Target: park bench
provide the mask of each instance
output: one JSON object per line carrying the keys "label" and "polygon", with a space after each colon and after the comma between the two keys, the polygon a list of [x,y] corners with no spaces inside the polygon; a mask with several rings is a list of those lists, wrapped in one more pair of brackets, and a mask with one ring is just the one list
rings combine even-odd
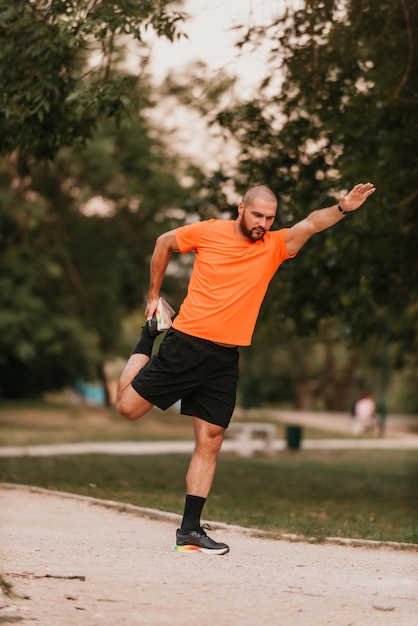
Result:
{"label": "park bench", "polygon": [[237,451],[240,456],[244,457],[248,457],[252,456],[255,447],[253,442],[255,438],[261,439],[263,443],[261,450],[265,455],[270,456],[274,453],[274,442],[276,435],[276,428],[273,424],[252,422],[231,423],[226,431],[227,438],[236,438],[238,446]]}

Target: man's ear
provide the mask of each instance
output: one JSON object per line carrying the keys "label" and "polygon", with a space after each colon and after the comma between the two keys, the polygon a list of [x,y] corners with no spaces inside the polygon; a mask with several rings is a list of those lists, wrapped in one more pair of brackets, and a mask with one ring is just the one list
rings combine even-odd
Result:
{"label": "man's ear", "polygon": [[244,203],[241,201],[238,205],[238,214],[241,215],[243,213],[244,209]]}

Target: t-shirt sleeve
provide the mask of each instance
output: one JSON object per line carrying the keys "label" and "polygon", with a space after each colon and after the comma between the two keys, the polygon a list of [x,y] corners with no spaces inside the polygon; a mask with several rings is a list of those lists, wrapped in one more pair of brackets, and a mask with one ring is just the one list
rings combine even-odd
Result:
{"label": "t-shirt sleeve", "polygon": [[277,231],[275,231],[274,234],[276,238],[276,256],[278,263],[280,263],[285,260],[290,258],[294,258],[298,252],[291,254],[288,253],[286,243],[286,233],[289,228],[284,228]]}
{"label": "t-shirt sleeve", "polygon": [[195,249],[198,245],[203,232],[205,225],[205,221],[199,222],[177,228],[176,233],[176,241],[180,252],[185,253],[189,252]]}

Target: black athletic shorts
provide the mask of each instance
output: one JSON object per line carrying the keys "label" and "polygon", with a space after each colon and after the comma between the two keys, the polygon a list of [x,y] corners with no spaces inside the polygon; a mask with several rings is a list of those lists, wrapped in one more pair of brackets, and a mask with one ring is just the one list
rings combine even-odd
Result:
{"label": "black athletic shorts", "polygon": [[212,342],[192,336],[170,328],[161,344],[158,352],[138,374],[132,382],[133,388],[144,398],[161,409],[164,410],[181,399],[181,414],[195,416],[213,424],[227,428],[235,406],[237,385],[239,374],[239,355],[238,348],[224,347]]}

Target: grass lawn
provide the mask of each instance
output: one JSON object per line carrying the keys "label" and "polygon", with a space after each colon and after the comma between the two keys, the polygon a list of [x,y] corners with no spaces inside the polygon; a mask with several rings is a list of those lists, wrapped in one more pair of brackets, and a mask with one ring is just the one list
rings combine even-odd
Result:
{"label": "grass lawn", "polygon": [[96,441],[121,441],[178,440],[194,439],[190,420],[172,410],[165,412],[155,409],[143,420],[130,422],[118,415],[115,410],[98,407],[72,407],[49,404],[41,404],[35,407],[31,406],[26,407],[19,404],[2,404],[0,408],[0,446],[18,446],[63,443],[72,443]]}
{"label": "grass lawn", "polygon": [[[418,543],[418,456],[416,451],[355,450],[317,451],[302,450],[297,452],[282,451],[272,458],[258,456],[248,459],[239,458],[232,454],[221,453],[212,492],[204,510],[204,518],[279,533],[292,533],[318,539],[331,536]],[[189,455],[123,456],[101,455],[0,458],[0,481],[34,485],[169,511],[182,514]],[[20,445],[74,441],[93,441],[161,439],[192,439],[191,423],[181,415],[156,412],[139,423],[127,423],[110,411],[43,407],[34,409],[2,406],[0,410],[0,445]],[[304,432],[305,438],[309,438],[309,431]]]}
{"label": "grass lawn", "polygon": [[[26,406],[21,403],[0,404],[0,446],[19,446],[98,441],[118,441],[193,440],[193,431],[191,418],[181,415],[174,408],[163,412],[155,408],[142,420],[130,422],[118,415],[115,410],[99,407],[73,407],[44,403],[37,406]],[[346,435],[304,427],[303,434],[305,439],[343,438],[349,436],[348,429]],[[275,424],[278,439],[285,437],[285,425],[271,422]],[[269,421],[262,417],[263,422]]]}
{"label": "grass lawn", "polygon": [[[250,459],[241,459],[229,454],[221,454],[212,492],[204,511],[204,518],[281,533],[294,533],[319,539],[329,536],[418,543],[418,529],[416,487],[418,483],[418,459],[415,451],[351,451],[321,451],[281,452],[274,458],[254,457]],[[184,455],[130,456],[91,455],[87,456],[0,458],[0,481],[28,484],[181,513],[184,499],[184,478],[190,457]]]}

